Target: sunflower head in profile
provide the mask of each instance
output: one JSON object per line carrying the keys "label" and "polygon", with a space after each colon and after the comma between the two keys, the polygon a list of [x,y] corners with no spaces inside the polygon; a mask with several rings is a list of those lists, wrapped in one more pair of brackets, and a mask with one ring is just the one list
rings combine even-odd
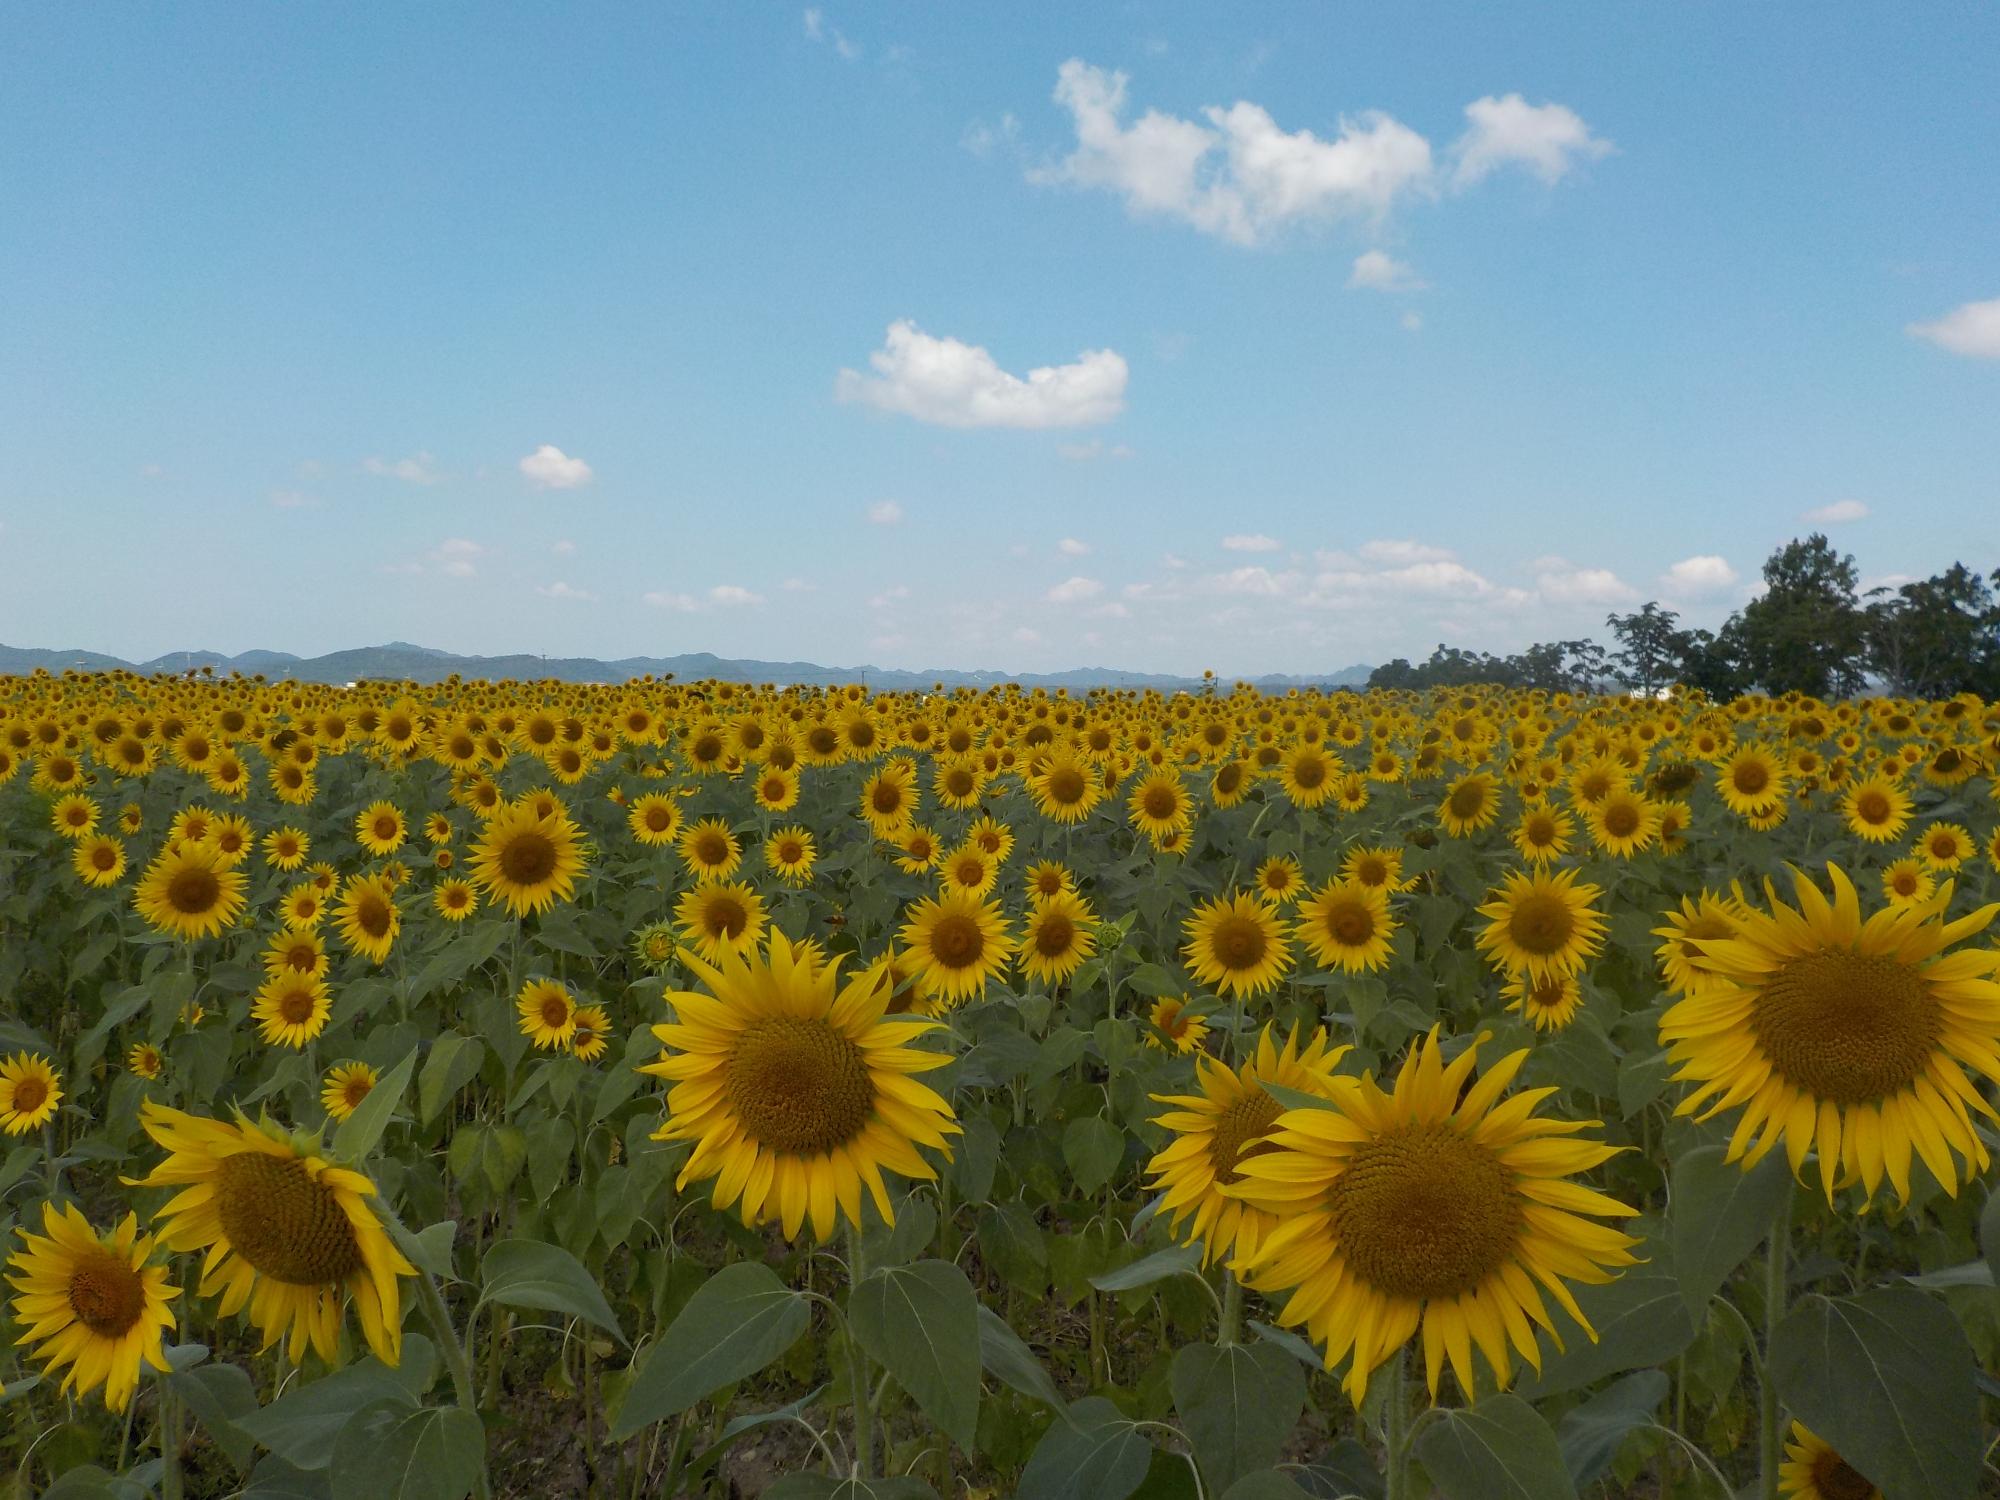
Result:
{"label": "sunflower head in profile", "polygon": [[245,905],[245,877],[240,870],[228,867],[223,856],[207,843],[182,841],[162,853],[145,871],[134,889],[133,904],[145,921],[156,930],[186,941],[214,936],[233,924]]}
{"label": "sunflower head in profile", "polygon": [[1682,999],[1661,1016],[1660,1035],[1681,1080],[1696,1085],[1676,1111],[1705,1119],[1740,1107],[1727,1158],[1751,1167],[1782,1140],[1795,1175],[1816,1149],[1820,1179],[1829,1203],[1837,1186],[1857,1181],[1871,1199],[1886,1176],[1900,1202],[1908,1202],[1913,1151],[1950,1195],[1989,1162],[1973,1116],[1996,1119],[1975,1081],[2000,1079],[2000,951],[1960,945],[1989,926],[2000,904],[1949,922],[1950,882],[1928,901],[1861,915],[1857,891],[1844,871],[1830,864],[1831,900],[1803,872],[1795,872],[1793,906],[1766,883],[1768,912],[1745,906],[1732,936],[1698,941],[1706,962],[1721,981],[1714,989]]}
{"label": "sunflower head in profile", "polygon": [[1061,984],[1075,974],[1094,952],[1099,920],[1083,897],[1070,891],[1032,899],[1019,949],[1020,966],[1030,978],[1047,985]]}
{"label": "sunflower head in profile", "polygon": [[1791,1424],[1778,1477],[1778,1494],[1786,1500],[1883,1500],[1882,1491],[1851,1465],[1829,1444],[1795,1419]]}
{"label": "sunflower head in profile", "polygon": [[41,1235],[17,1226],[22,1245],[8,1257],[13,1319],[24,1330],[17,1342],[49,1372],[66,1369],[60,1392],[84,1397],[101,1386],[106,1408],[123,1413],[136,1390],[142,1363],[164,1373],[168,1368],[163,1345],[164,1331],[177,1323],[168,1302],[180,1292],[168,1284],[167,1268],[149,1264],[155,1241],[138,1233],[137,1216],[129,1212],[115,1230],[100,1236],[74,1204],[43,1202]]}
{"label": "sunflower head in profile", "polygon": [[1556,872],[1508,873],[1501,887],[1477,910],[1489,920],[1476,941],[1495,966],[1510,974],[1524,972],[1536,978],[1577,973],[1602,946],[1606,925],[1593,903],[1600,890],[1594,885],[1576,883],[1575,869]]}
{"label": "sunflower head in profile", "polygon": [[59,1075],[46,1058],[23,1050],[10,1057],[0,1057],[0,1130],[9,1135],[24,1134],[45,1124],[54,1116],[63,1096]]}
{"label": "sunflower head in profile", "polygon": [[949,1153],[949,1137],[959,1131],[948,1102],[913,1076],[948,1063],[949,1056],[909,1045],[938,1025],[924,1018],[887,1015],[891,984],[879,968],[841,982],[838,956],[815,964],[802,959],[798,945],[774,930],[766,953],[726,954],[713,966],[691,952],[681,956],[706,991],[669,993],[676,1020],[653,1028],[666,1054],[640,1070],[670,1080],[666,1120],[654,1138],[694,1143],[678,1185],[715,1178],[714,1199],[719,1210],[735,1206],[747,1225],[776,1220],[788,1238],[809,1224],[815,1240],[830,1239],[844,1222],[860,1227],[864,1187],[885,1221],[894,1222],[884,1172],[930,1181],[937,1173],[919,1147]]}
{"label": "sunflower head in profile", "polygon": [[1446,1360],[1468,1400],[1475,1390],[1472,1351],[1477,1346],[1499,1388],[1511,1384],[1514,1352],[1538,1370],[1541,1358],[1533,1324],[1554,1332],[1543,1291],[1596,1337],[1564,1282],[1604,1283],[1635,1262],[1634,1239],[1594,1220],[1630,1217],[1637,1211],[1566,1179],[1605,1162],[1617,1149],[1583,1138],[1584,1123],[1535,1116],[1536,1093],[1500,1103],[1529,1051],[1515,1051],[1472,1082],[1478,1039],[1447,1065],[1435,1030],[1409,1054],[1389,1091],[1367,1077],[1335,1079],[1328,1109],[1295,1109],[1278,1115],[1259,1152],[1242,1160],[1229,1192],[1280,1221],[1253,1251],[1238,1250],[1234,1264],[1254,1288],[1273,1294],[1290,1293],[1278,1317],[1283,1326],[1301,1326],[1324,1346],[1327,1368],[1350,1360],[1344,1388],[1358,1407],[1372,1372],[1421,1329],[1429,1388],[1435,1400]]}
{"label": "sunflower head in profile", "polygon": [[683,893],[676,905],[676,916],[686,943],[713,963],[724,951],[740,952],[757,947],[766,921],[763,899],[749,882],[703,881]]}
{"label": "sunflower head in profile", "polygon": [[1742,906],[1740,887],[1733,896],[1722,896],[1707,892],[1682,898],[1679,908],[1664,912],[1664,925],[1652,931],[1663,940],[1656,951],[1664,984],[1676,996],[1706,994],[1727,986],[1729,981],[1711,967],[1703,952],[1704,942],[1732,937],[1737,929],[1736,917]]}
{"label": "sunflower head in profile", "polygon": [[[1324,1030],[1316,1030],[1302,1045],[1296,1030],[1279,1046],[1267,1025],[1250,1056],[1234,1068],[1204,1053],[1196,1059],[1196,1093],[1152,1096],[1169,1109],[1152,1122],[1172,1133],[1172,1139],[1149,1161],[1147,1169],[1177,1239],[1203,1246],[1204,1263],[1254,1252],[1279,1220],[1226,1191],[1238,1181],[1243,1162],[1268,1149],[1267,1138],[1284,1109],[1265,1087],[1267,1083],[1324,1097],[1333,1089],[1334,1067],[1350,1048],[1331,1044]],[[1162,1000],[1177,1008],[1168,1025],[1187,1015],[1183,1001]]]}
{"label": "sunflower head in profile", "polygon": [[1017,946],[997,902],[984,901],[972,892],[945,890],[937,898],[923,898],[908,906],[899,936],[902,947],[918,970],[918,990],[933,1004],[949,1006],[982,994],[989,980],[1007,967]]}
{"label": "sunflower head in profile", "polygon": [[247,1309],[269,1348],[284,1338],[288,1357],[297,1363],[309,1347],[330,1363],[336,1358],[343,1311],[351,1302],[370,1349],[386,1364],[398,1364],[401,1347],[400,1279],[416,1272],[390,1241],[371,1202],[377,1190],[364,1174],[334,1165],[274,1125],[239,1116],[233,1123],[200,1117],[146,1101],[140,1120],[150,1138],[169,1153],[151,1174],[132,1185],[179,1190],[158,1212],[158,1239],[170,1251],[206,1251],[199,1295],[220,1295],[219,1311],[225,1316]]}
{"label": "sunflower head in profile", "polygon": [[1350,878],[1329,880],[1298,903],[1295,934],[1322,967],[1349,973],[1373,972],[1387,966],[1391,956],[1391,943],[1397,925],[1389,912],[1386,888],[1364,885]]}
{"label": "sunflower head in profile", "polygon": [[585,868],[581,832],[552,795],[541,805],[527,798],[502,810],[488,820],[470,852],[469,874],[487,897],[502,904],[517,918],[540,913],[574,897],[575,881]]}
{"label": "sunflower head in profile", "polygon": [[1283,922],[1274,910],[1251,892],[1240,891],[1232,896],[1212,898],[1200,904],[1183,923],[1186,941],[1183,951],[1188,968],[1200,984],[1231,996],[1252,998],[1274,987],[1292,965],[1293,957]]}

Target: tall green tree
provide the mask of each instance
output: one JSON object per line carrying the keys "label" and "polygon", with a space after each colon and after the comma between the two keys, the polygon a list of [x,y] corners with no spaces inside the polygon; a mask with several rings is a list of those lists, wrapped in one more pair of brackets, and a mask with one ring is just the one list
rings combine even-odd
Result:
{"label": "tall green tree", "polygon": [[1677,629],[1679,615],[1650,600],[1630,615],[1609,614],[1606,622],[1619,644],[1610,655],[1618,682],[1648,696],[1680,677],[1689,642],[1689,634]]}
{"label": "tall green tree", "polygon": [[1847,696],[1864,685],[1867,618],[1857,597],[1858,570],[1852,557],[1837,551],[1823,534],[1815,533],[1803,541],[1795,540],[1778,549],[1763,566],[1766,593],[1744,607],[1725,629],[1725,636],[1733,630],[1738,659],[1748,682],[1767,693],[1801,692],[1819,697]]}
{"label": "tall green tree", "polygon": [[1868,666],[1898,695],[1943,698],[1968,690],[1989,697],[2000,692],[2000,603],[1992,585],[2000,585],[2000,571],[1990,581],[1956,562],[1945,572],[1897,587],[1871,590],[1865,611]]}

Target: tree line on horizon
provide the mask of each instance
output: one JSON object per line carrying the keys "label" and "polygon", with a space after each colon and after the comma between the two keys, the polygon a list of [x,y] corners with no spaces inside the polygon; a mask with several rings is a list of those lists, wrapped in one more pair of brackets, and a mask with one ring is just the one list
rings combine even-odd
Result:
{"label": "tree line on horizon", "polygon": [[1651,600],[1632,613],[1607,616],[1612,646],[1587,638],[1533,644],[1517,654],[1496,655],[1441,644],[1420,664],[1399,657],[1374,669],[1367,682],[1370,689],[1419,689],[1479,684],[1569,692],[1598,692],[1615,685],[1645,695],[1677,683],[1721,701],[1751,691],[1838,699],[1874,689],[1896,696],[1937,699],[1969,691],[1988,699],[2000,698],[2000,568],[1985,576],[1960,562],[1929,578],[1860,592],[1856,561],[1816,533],[1778,548],[1763,565],[1764,592],[1731,615],[1718,631],[1681,627],[1679,614]]}

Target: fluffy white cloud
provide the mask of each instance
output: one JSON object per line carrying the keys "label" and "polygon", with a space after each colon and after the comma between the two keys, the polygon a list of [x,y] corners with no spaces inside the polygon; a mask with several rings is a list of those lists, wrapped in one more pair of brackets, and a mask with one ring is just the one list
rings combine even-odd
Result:
{"label": "fluffy white cloud", "polygon": [[1547,557],[1536,561],[1536,587],[1545,600],[1560,604],[1615,604],[1637,599],[1637,591],[1609,569],[1578,567],[1559,557]]}
{"label": "fluffy white cloud", "polygon": [[1223,537],[1221,544],[1225,550],[1244,552],[1268,552],[1280,550],[1283,544],[1270,536],[1259,533],[1253,534],[1235,534]]}
{"label": "fluffy white cloud", "polygon": [[712,586],[702,597],[675,591],[652,591],[642,595],[642,602],[651,607],[682,613],[693,613],[710,609],[762,605],[764,597],[738,585],[725,585]]}
{"label": "fluffy white cloud", "polygon": [[1735,586],[1741,574],[1719,555],[1697,555],[1677,562],[1665,571],[1660,580],[1662,591],[1670,597],[1678,599],[1696,599],[1723,592]]}
{"label": "fluffy white cloud", "polygon": [[905,513],[902,506],[893,500],[882,500],[870,504],[865,513],[869,524],[884,526],[897,524],[904,519]]}
{"label": "fluffy white cloud", "polygon": [[817,585],[805,579],[797,577],[792,577],[784,580],[780,587],[784,592],[803,593],[816,591]]}
{"label": "fluffy white cloud", "polygon": [[1246,101],[1203,109],[1206,125],[1150,109],[1129,125],[1124,121],[1129,77],[1071,58],[1059,67],[1054,100],[1072,116],[1077,146],[1058,165],[1031,173],[1033,180],[1104,189],[1120,195],[1132,212],[1177,218],[1235,243],[1252,244],[1295,222],[1379,215],[1405,194],[1422,189],[1432,173],[1432,150],[1424,137],[1379,111],[1341,119],[1337,138],[1325,140],[1308,130],[1284,132],[1265,108]]}
{"label": "fluffy white cloud", "polygon": [[375,476],[392,478],[409,483],[427,486],[441,482],[445,476],[438,470],[434,456],[426,450],[411,456],[391,461],[378,457],[369,457],[361,464],[364,471]]}
{"label": "fluffy white cloud", "polygon": [[1453,147],[1455,186],[1470,186],[1504,166],[1519,166],[1553,185],[1582,162],[1600,159],[1615,150],[1610,142],[1593,135],[1578,114],[1561,104],[1529,105],[1519,93],[1484,97],[1465,107],[1469,128]]}
{"label": "fluffy white cloud", "polygon": [[447,538],[428,556],[438,571],[449,577],[464,578],[474,576],[476,572],[476,560],[483,556],[487,549],[481,544],[466,538]]}
{"label": "fluffy white cloud", "polygon": [[942,426],[1040,429],[1088,426],[1108,422],[1122,412],[1129,371],[1125,359],[1113,350],[1084,350],[1072,364],[1032,368],[1024,379],[1003,370],[985,348],[926,334],[907,318],[889,325],[883,348],[868,356],[873,376],[843,368],[836,379],[835,397]]}
{"label": "fluffy white cloud", "polygon": [[710,602],[720,607],[738,607],[759,605],[764,602],[763,597],[746,588],[728,583],[711,587],[707,596]]}
{"label": "fluffy white cloud", "polygon": [[1065,537],[1058,542],[1057,549],[1060,553],[1066,556],[1077,557],[1088,555],[1092,550],[1089,544],[1075,538]]}
{"label": "fluffy white cloud", "polygon": [[1117,619],[1121,620],[1130,618],[1131,612],[1125,604],[1114,602],[1108,602],[1091,608],[1086,614],[1094,618]]}
{"label": "fluffy white cloud", "polygon": [[1810,524],[1826,525],[1848,523],[1865,519],[1870,513],[1869,507],[1862,501],[1855,499],[1844,499],[1805,511],[1799,519]]}
{"label": "fluffy white cloud", "polygon": [[1346,284],[1348,288],[1398,292],[1423,290],[1426,284],[1410,265],[1396,260],[1385,252],[1371,249],[1356,257]]}
{"label": "fluffy white cloud", "polygon": [[1252,565],[1237,568],[1210,578],[1207,584],[1216,591],[1226,594],[1270,598],[1282,597],[1294,591],[1299,575],[1289,572],[1274,573],[1266,567]]}
{"label": "fluffy white cloud", "polygon": [[1096,597],[1103,591],[1103,584],[1097,580],[1080,576],[1074,576],[1050,589],[1045,597],[1049,603],[1068,604],[1084,602]]}
{"label": "fluffy white cloud", "polygon": [[583,459],[566,455],[555,445],[542,444],[532,453],[519,460],[518,469],[531,484],[543,489],[573,489],[587,484],[593,477],[593,470]]}
{"label": "fluffy white cloud", "polygon": [[559,601],[594,602],[597,597],[594,593],[576,588],[564,581],[557,581],[545,586],[537,586],[536,591],[541,596]]}
{"label": "fluffy white cloud", "polygon": [[2000,298],[1966,303],[1935,320],[1907,325],[1906,332],[1954,353],[1970,357],[2000,359]]}

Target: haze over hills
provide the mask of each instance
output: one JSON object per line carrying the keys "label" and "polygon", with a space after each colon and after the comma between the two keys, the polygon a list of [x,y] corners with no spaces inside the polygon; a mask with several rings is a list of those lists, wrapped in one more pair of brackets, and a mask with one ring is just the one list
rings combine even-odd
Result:
{"label": "haze over hills", "polygon": [[[723,658],[707,653],[605,660],[531,655],[464,656],[400,641],[306,658],[282,652],[252,650],[234,656],[206,650],[179,651],[136,663],[93,651],[0,647],[0,675],[46,671],[127,669],[143,673],[182,673],[207,667],[220,676],[232,672],[323,683],[379,679],[437,682],[454,674],[469,678],[607,683],[645,676],[818,686],[859,682],[882,689],[923,689],[933,685],[985,687],[1011,681],[1039,687],[1193,689],[1203,685],[1199,678],[1085,667],[1056,673],[1011,674],[994,672],[888,670],[870,666],[835,668],[800,661],[782,662]],[[1354,663],[1318,676],[1272,674],[1248,679],[1261,688],[1280,691],[1295,686],[1361,686],[1373,668]]]}

